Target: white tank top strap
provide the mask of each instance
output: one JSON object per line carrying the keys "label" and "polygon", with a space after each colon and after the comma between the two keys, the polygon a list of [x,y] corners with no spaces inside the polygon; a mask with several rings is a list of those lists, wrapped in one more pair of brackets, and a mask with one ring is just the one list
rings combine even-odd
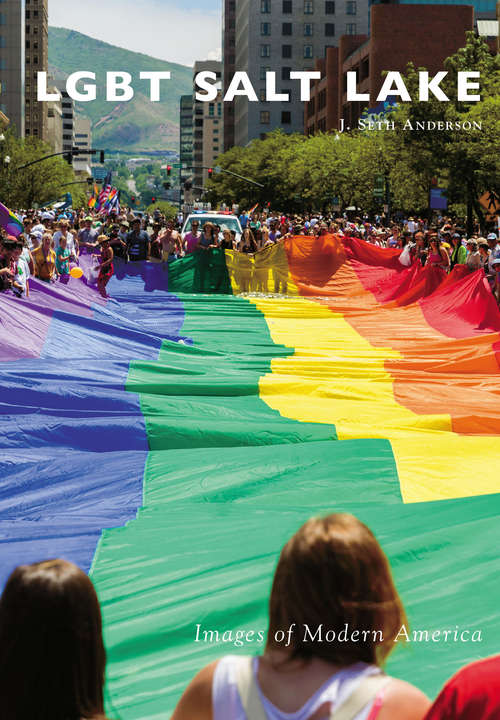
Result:
{"label": "white tank top strap", "polygon": [[228,655],[222,658],[217,665],[214,675],[213,686],[213,720],[307,720],[320,707],[326,703],[331,703],[330,720],[372,720],[371,711],[375,700],[380,698],[386,686],[392,679],[383,674],[377,666],[359,663],[343,669],[331,676],[307,701],[300,709],[292,713],[285,713],[275,706],[262,694],[257,681],[258,658]]}

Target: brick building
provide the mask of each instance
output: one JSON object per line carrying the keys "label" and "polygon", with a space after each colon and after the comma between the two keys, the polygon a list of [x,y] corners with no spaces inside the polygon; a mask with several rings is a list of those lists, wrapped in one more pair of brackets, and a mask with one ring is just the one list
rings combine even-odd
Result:
{"label": "brick building", "polygon": [[[338,129],[340,118],[345,120],[346,127],[356,127],[358,119],[366,108],[375,106],[377,96],[383,83],[383,72],[390,70],[404,73],[410,60],[417,67],[424,67],[433,75],[442,69],[444,60],[465,44],[465,33],[474,28],[474,10],[473,6],[447,5],[399,5],[379,4],[371,7],[371,35],[342,36],[338,48],[327,48],[325,58],[316,61],[316,68],[322,72],[322,79],[312,85],[310,101],[305,104],[305,132],[309,134]],[[357,73],[357,92],[370,94],[370,102],[346,102],[347,75],[349,71]]]}

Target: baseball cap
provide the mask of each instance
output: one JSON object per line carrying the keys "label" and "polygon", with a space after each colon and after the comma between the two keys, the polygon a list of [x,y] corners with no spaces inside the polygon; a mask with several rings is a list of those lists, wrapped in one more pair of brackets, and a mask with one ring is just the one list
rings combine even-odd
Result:
{"label": "baseball cap", "polygon": [[491,233],[489,233],[487,237],[487,240],[496,240],[497,238],[496,234],[493,232]]}

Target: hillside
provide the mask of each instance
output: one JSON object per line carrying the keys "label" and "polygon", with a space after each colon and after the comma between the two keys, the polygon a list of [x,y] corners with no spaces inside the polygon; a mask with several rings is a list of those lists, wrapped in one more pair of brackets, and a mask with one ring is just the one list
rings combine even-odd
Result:
{"label": "hillside", "polygon": [[[94,146],[102,149],[151,150],[177,150],[179,141],[179,100],[181,95],[192,92],[192,70],[185,66],[156,59],[146,55],[129,51],[94,39],[72,30],[50,27],[49,32],[49,71],[54,77],[59,87],[64,88],[66,77],[73,72],[84,70],[96,72],[98,91],[96,102],[75,104],[77,113],[89,117],[92,123]],[[135,99],[125,103],[110,103],[105,100],[105,83],[106,71],[128,71],[133,77]],[[158,104],[149,101],[149,82],[139,80],[139,71],[171,71],[171,80],[162,83],[162,100]]]}

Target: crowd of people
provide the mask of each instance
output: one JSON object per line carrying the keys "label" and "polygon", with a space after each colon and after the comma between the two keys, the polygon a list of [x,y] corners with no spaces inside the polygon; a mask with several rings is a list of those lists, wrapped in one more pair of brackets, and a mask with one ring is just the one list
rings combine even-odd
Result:
{"label": "crowd of people", "polygon": [[[434,704],[415,686],[385,674],[383,667],[408,619],[392,577],[388,559],[370,529],[352,515],[342,513],[309,519],[283,547],[276,568],[269,601],[269,627],[263,653],[259,656],[225,655],[199,671],[188,685],[172,715],[172,720],[332,720],[497,720],[500,716],[500,695],[498,691],[500,655],[465,666],[446,683]],[[3,720],[105,720],[104,693],[106,659],[99,602],[91,580],[72,563],[57,559],[17,567],[9,578],[0,599],[0,694]],[[322,626],[335,635],[331,638],[317,633]],[[161,635],[168,643],[168,632]]]}
{"label": "crowd of people", "polygon": [[[242,213],[239,218],[242,230],[241,237],[235,230],[225,227],[223,214],[219,223],[194,217],[186,234],[182,236],[180,231],[183,220],[181,213],[175,220],[167,219],[158,211],[151,215],[136,216],[129,208],[120,215],[113,213],[103,217],[83,211],[67,211],[58,217],[51,211],[29,211],[22,213],[23,231],[19,237],[2,235],[0,247],[0,290],[9,289],[20,296],[29,292],[28,280],[31,274],[46,282],[65,281],[83,253],[92,255],[96,264],[95,282],[102,295],[106,297],[106,286],[114,272],[113,259],[119,257],[127,261],[155,260],[168,263],[180,258],[197,253],[208,257],[213,249],[233,250],[250,258],[293,235],[320,236],[328,234],[358,238],[381,248],[401,249],[401,264],[409,265],[418,260],[421,264],[437,266],[448,272],[458,265],[462,265],[472,272],[483,269],[496,296],[500,302],[500,245],[496,231],[491,231],[482,236],[478,227],[468,238],[461,224],[445,216],[434,222],[412,217],[389,223],[383,216],[353,218],[316,215],[287,215],[268,211],[264,212]],[[242,292],[259,291],[259,283],[246,276],[240,282]]]}

